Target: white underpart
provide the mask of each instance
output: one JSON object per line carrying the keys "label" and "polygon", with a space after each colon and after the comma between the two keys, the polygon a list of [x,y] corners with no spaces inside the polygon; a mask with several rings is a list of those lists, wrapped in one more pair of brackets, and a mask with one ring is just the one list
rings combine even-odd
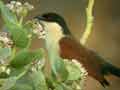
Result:
{"label": "white underpart", "polygon": [[51,67],[53,71],[57,76],[58,72],[56,69],[55,70],[53,63],[54,65],[56,60],[61,60],[60,56],[59,55],[59,41],[63,36],[64,38],[64,36],[61,29],[63,28],[58,24],[53,22],[46,22],[42,21],[41,23],[44,25],[44,30],[46,31],[46,35],[45,39],[46,45],[45,43],[46,47],[47,51],[48,51],[48,55],[51,65]]}
{"label": "white underpart", "polygon": [[51,49],[49,48],[53,49],[51,48],[57,48],[55,49],[59,50],[59,45],[58,47],[59,40],[63,37],[64,37],[62,30],[61,31],[62,27],[60,25],[54,22],[49,22],[41,21],[41,22],[44,26],[44,28],[46,32],[46,39],[45,37],[46,41],[45,39],[47,47],[47,48]]}

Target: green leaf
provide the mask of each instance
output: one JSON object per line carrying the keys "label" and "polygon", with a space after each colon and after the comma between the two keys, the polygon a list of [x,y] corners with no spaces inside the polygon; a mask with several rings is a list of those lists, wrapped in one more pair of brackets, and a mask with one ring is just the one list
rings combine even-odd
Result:
{"label": "green leaf", "polygon": [[57,85],[56,86],[54,90],[72,90],[76,90],[71,88],[73,87],[71,85],[70,87],[62,83],[61,83]]}
{"label": "green leaf", "polygon": [[31,86],[28,84],[23,83],[19,83],[18,85],[18,82],[15,86],[10,89],[11,90],[33,90]]}
{"label": "green leaf", "polygon": [[55,88],[54,90],[65,90],[62,85],[58,84]]}
{"label": "green leaf", "polygon": [[56,76],[58,80],[58,81],[62,82],[60,81],[65,81],[66,80],[68,76],[68,72],[62,59],[57,59],[59,60],[54,60],[53,64],[52,65],[52,69],[56,71]]}
{"label": "green leaf", "polygon": [[38,51],[31,52],[27,49],[22,49],[24,50],[19,51],[10,63],[11,66],[15,68],[19,68],[23,67],[28,64],[32,62],[33,60],[40,59],[42,58],[43,54],[41,50],[41,49],[36,50]]}
{"label": "green leaf", "polygon": [[47,38],[46,40],[46,44],[48,52],[48,56],[51,64],[52,72],[53,79],[55,79],[59,82],[61,82],[66,80],[68,76],[68,72],[65,66],[63,59],[59,56],[59,52],[56,44],[52,43],[53,42],[49,39],[51,38]]}
{"label": "green leaf", "polygon": [[[48,56],[50,60],[52,71],[52,75],[54,79],[58,79],[56,80],[60,82],[63,81],[65,81],[66,80],[68,76],[68,72],[66,68],[62,58],[60,58],[57,46],[53,43],[53,45],[51,41],[49,43],[49,40],[47,41],[46,39],[47,43],[46,44],[48,48],[47,47],[48,51]],[[51,38],[47,38],[49,39]]]}
{"label": "green leaf", "polygon": [[15,78],[17,77],[11,77],[7,79],[0,79],[0,87],[1,85],[0,90],[7,90],[14,86],[15,84],[17,79]]}
{"label": "green leaf", "polygon": [[11,55],[11,48],[0,48],[0,57],[1,59],[5,59]]}
{"label": "green leaf", "polygon": [[10,63],[11,66],[17,68],[23,67],[31,62],[32,58],[32,56],[28,50],[26,49],[22,49],[24,50],[19,51]]}
{"label": "green leaf", "polygon": [[81,78],[81,75],[82,73],[79,67],[73,63],[71,64],[67,63],[66,66],[69,73],[67,81],[68,80],[77,80]]}
{"label": "green leaf", "polygon": [[70,86],[65,84],[66,83],[62,83],[62,88],[63,86],[64,90],[76,90],[72,88],[72,83]]}
{"label": "green leaf", "polygon": [[5,72],[1,72],[0,75],[0,79],[3,78],[8,78],[10,76]]}
{"label": "green leaf", "polygon": [[46,82],[45,77],[42,71],[38,70],[40,71],[36,71],[34,72],[29,76],[31,76],[33,84],[34,84],[35,90],[48,90],[48,88]]}
{"label": "green leaf", "polygon": [[71,84],[71,86],[69,86],[63,83],[61,83],[57,85],[56,86],[54,90],[76,90],[78,89],[73,89]]}
{"label": "green leaf", "polygon": [[42,59],[45,53],[43,49],[42,48],[38,48],[40,49],[35,50],[32,52],[31,52],[33,55],[35,60],[38,59],[39,59],[40,61],[41,57]]}
{"label": "green leaf", "polygon": [[0,10],[3,18],[6,24],[11,24],[9,25],[14,24],[18,23],[17,22],[17,16],[16,18],[15,14],[12,13],[4,4],[1,0],[0,1]]}
{"label": "green leaf", "polygon": [[10,68],[11,70],[10,76],[13,77],[17,76],[16,77],[18,76],[26,70],[24,67],[22,68],[16,68],[18,69],[14,68]]}
{"label": "green leaf", "polygon": [[18,25],[15,26],[14,24],[12,28],[12,26],[8,28],[9,31],[11,35],[12,39],[16,46],[16,47],[25,48],[26,48],[29,43],[29,41],[28,34],[26,29],[21,27],[22,26],[16,26]]}
{"label": "green leaf", "polygon": [[34,90],[32,89],[33,87],[32,82],[30,76],[28,75],[31,75],[31,72],[28,73],[27,70],[29,69],[25,68],[18,68],[20,69],[16,68],[18,69],[14,68],[13,68],[10,75],[12,77],[16,76],[17,80],[15,85],[11,88],[8,90]]}
{"label": "green leaf", "polygon": [[20,24],[19,23],[15,14],[14,14],[6,7],[2,1],[0,1],[0,9],[3,19],[5,23],[5,25],[8,30],[8,32],[10,32],[12,39],[13,40],[15,45],[18,47],[23,48],[27,47],[28,43],[29,43],[28,34],[26,28],[22,28],[24,27]]}

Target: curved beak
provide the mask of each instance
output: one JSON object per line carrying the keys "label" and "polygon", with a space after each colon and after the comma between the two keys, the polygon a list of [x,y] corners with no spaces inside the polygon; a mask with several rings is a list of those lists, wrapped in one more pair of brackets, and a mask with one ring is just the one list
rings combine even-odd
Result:
{"label": "curved beak", "polygon": [[45,21],[45,18],[41,16],[35,16],[37,17],[33,17],[36,19]]}

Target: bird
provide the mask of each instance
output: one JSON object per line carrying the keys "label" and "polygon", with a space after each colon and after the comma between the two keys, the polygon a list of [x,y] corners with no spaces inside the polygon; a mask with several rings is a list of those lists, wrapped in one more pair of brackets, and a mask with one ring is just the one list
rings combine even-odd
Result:
{"label": "bird", "polygon": [[88,72],[88,76],[89,76],[96,80],[104,87],[106,87],[110,85],[109,81],[105,78],[105,76],[112,75],[117,76],[115,77],[120,77],[120,68],[114,65],[109,62],[95,51],[92,49],[88,49],[90,48],[86,47],[79,42],[70,31],[70,30],[63,16],[58,14],[54,12],[46,12],[48,13],[44,13],[41,15],[36,16],[35,19],[37,19],[47,32],[49,33],[48,38],[50,38],[51,42],[51,45],[56,44],[58,46],[59,56],[64,59],[68,59],[70,60],[74,59],[78,61],[79,63],[83,65],[83,66],[86,70]]}

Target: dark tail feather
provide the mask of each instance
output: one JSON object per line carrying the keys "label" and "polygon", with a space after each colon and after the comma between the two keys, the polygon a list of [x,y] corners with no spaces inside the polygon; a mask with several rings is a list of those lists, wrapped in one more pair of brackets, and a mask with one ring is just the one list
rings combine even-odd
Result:
{"label": "dark tail feather", "polygon": [[110,64],[106,63],[108,64],[104,65],[102,70],[104,75],[109,74],[109,73],[114,75],[118,77],[120,77],[120,68],[117,67],[112,65],[113,64]]}
{"label": "dark tail feather", "polygon": [[105,87],[110,85],[108,81],[105,79],[101,82],[100,82],[103,87],[105,88]]}
{"label": "dark tail feather", "polygon": [[[120,77],[120,68],[117,67],[109,63],[107,63],[103,65],[102,70],[102,74],[105,75],[111,74],[114,75],[118,77]],[[110,85],[108,81],[105,79],[101,82],[100,82],[103,87],[109,86]]]}

